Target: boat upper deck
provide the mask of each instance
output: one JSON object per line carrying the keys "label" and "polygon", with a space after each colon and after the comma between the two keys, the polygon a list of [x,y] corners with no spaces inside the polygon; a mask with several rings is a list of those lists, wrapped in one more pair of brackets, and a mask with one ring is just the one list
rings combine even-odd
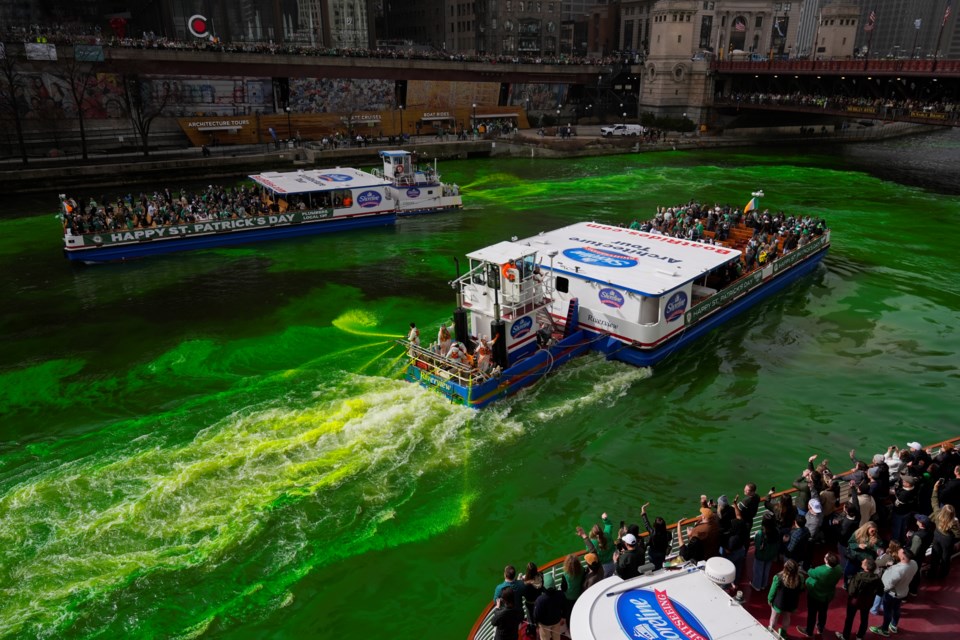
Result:
{"label": "boat upper deck", "polygon": [[389,182],[370,173],[353,168],[338,167],[331,169],[324,169],[302,170],[290,172],[268,172],[249,176],[250,179],[272,192],[279,194],[301,194],[336,190],[348,188],[367,188],[387,186]]}
{"label": "boat upper deck", "polygon": [[592,222],[582,222],[538,235],[512,244],[528,245],[543,255],[556,254],[552,266],[554,272],[618,287],[644,296],[659,296],[706,275],[727,263],[740,258],[741,252],[737,249],[722,245],[705,243]]}

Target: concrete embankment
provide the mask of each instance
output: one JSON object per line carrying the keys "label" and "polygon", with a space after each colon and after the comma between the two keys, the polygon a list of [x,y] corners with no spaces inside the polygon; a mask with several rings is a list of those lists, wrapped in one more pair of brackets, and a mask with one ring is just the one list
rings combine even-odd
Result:
{"label": "concrete embankment", "polygon": [[[159,182],[234,177],[271,170],[294,170],[298,168],[348,166],[370,167],[379,165],[378,151],[393,147],[381,146],[322,149],[315,143],[301,147],[277,149],[266,145],[251,147],[219,147],[205,157],[198,148],[156,151],[147,157],[137,154],[102,156],[86,161],[76,158],[53,158],[33,159],[25,165],[9,160],[0,164],[0,189],[7,193],[25,193],[88,187],[110,187]],[[631,138],[603,138],[591,127],[582,127],[574,137],[540,136],[536,130],[525,130],[512,135],[488,139],[459,141],[424,138],[403,147],[417,152],[422,161],[492,157],[532,157],[549,159],[693,149],[779,144],[809,144],[826,145],[882,139],[928,131],[929,126],[894,123],[859,131],[799,133],[796,127],[752,130],[722,135],[668,134],[654,142]]]}

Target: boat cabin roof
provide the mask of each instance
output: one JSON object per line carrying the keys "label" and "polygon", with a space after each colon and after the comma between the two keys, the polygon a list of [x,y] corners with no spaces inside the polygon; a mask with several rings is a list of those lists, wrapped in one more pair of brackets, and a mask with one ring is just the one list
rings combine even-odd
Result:
{"label": "boat cabin roof", "polygon": [[508,241],[505,241],[489,246],[467,254],[467,257],[473,260],[485,261],[502,265],[512,261],[518,260],[537,251],[528,244]]}
{"label": "boat cabin roof", "polygon": [[400,150],[384,150],[380,152],[380,156],[384,158],[391,157],[402,157],[411,155],[410,151]]}
{"label": "boat cabin roof", "polygon": [[[513,243],[502,243],[481,251],[491,250],[502,245],[527,245],[526,253],[536,249],[542,256],[557,252],[552,262],[553,271],[577,278],[616,286],[647,296],[659,296],[700,277],[740,256],[741,251],[728,247],[701,243],[592,222],[583,222],[547,232]],[[515,249],[514,253],[524,254],[522,250]]]}
{"label": "boat cabin roof", "polygon": [[275,193],[282,194],[295,194],[330,191],[348,188],[364,188],[389,185],[390,183],[369,173],[352,168],[337,167],[332,169],[322,169],[300,170],[292,172],[269,172],[248,176],[254,182]]}

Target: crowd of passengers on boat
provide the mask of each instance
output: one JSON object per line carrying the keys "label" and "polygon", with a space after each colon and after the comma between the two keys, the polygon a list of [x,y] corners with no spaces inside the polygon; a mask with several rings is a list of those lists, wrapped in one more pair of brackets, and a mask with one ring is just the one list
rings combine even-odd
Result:
{"label": "crowd of passengers on boat", "polygon": [[710,207],[694,201],[672,207],[659,207],[655,216],[641,223],[635,218],[628,228],[655,234],[711,244],[729,243],[732,231],[741,224],[752,230],[753,235],[743,248],[743,254],[740,261],[728,266],[724,276],[726,282],[732,281],[743,274],[765,265],[778,257],[805,245],[823,234],[828,227],[823,217],[789,215],[782,211],[771,213],[768,208],[761,213],[755,209],[744,214],[740,208],[716,204]]}
{"label": "crowd of passengers on boat", "polygon": [[[935,455],[916,441],[901,450],[894,445],[865,462],[851,450],[852,472],[833,475],[825,459],[815,465],[818,456],[813,454],[793,484],[796,493],[758,495],[756,483],[748,483],[731,499],[722,494],[715,501],[701,495],[698,516],[685,531],[680,520],[671,534],[663,517],[650,521],[646,503],[639,508],[644,527],[621,520],[618,529],[606,512],[591,527],[570,526],[583,543],[584,551],[568,555],[556,571],[543,571],[532,561],[519,573],[513,564],[505,567],[503,581],[494,588],[494,609],[487,623],[496,628],[496,640],[518,639],[521,624],[535,629],[540,640],[568,639],[570,618],[579,595],[603,579],[615,575],[626,581],[638,576],[642,570],[662,568],[677,553],[677,563],[697,562],[721,555],[733,563],[737,575],[729,588],[733,596],[740,581],[748,579],[747,551],[755,547],[748,585],[755,591],[763,593],[771,609],[769,629],[787,638],[791,614],[800,607],[801,593],[806,592],[807,621],[795,630],[802,637],[863,638],[867,630],[884,637],[898,631],[904,599],[921,596],[924,586],[946,578],[960,537],[960,454],[949,441]],[[840,584],[846,593],[846,614],[841,631],[828,632],[827,609]],[[841,485],[849,487],[849,498],[841,500]],[[763,525],[753,534],[753,522],[759,516]],[[870,616],[878,616],[876,625],[869,626]],[[841,630],[839,620],[832,620],[833,628]],[[852,627],[859,614],[859,628]]]}
{"label": "crowd of passengers on boat", "polygon": [[[262,198],[257,187],[240,185],[235,187],[211,185],[199,193],[187,193],[184,189],[175,194],[168,189],[149,195],[142,193],[135,197],[131,194],[84,199],[68,198],[64,200],[63,221],[64,232],[72,235],[151,228],[215,220],[247,218],[294,210],[307,210],[307,201],[297,195],[274,199]],[[351,190],[344,189],[313,194],[312,208],[345,208],[353,205]]]}

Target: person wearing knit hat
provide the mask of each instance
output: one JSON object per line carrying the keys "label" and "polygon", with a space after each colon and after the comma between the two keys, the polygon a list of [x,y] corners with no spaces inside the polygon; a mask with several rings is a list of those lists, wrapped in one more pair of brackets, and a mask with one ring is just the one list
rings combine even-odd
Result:
{"label": "person wearing knit hat", "polygon": [[592,553],[588,553],[583,557],[587,565],[585,574],[583,580],[583,590],[584,592],[595,584],[604,579],[604,571],[597,555]]}

